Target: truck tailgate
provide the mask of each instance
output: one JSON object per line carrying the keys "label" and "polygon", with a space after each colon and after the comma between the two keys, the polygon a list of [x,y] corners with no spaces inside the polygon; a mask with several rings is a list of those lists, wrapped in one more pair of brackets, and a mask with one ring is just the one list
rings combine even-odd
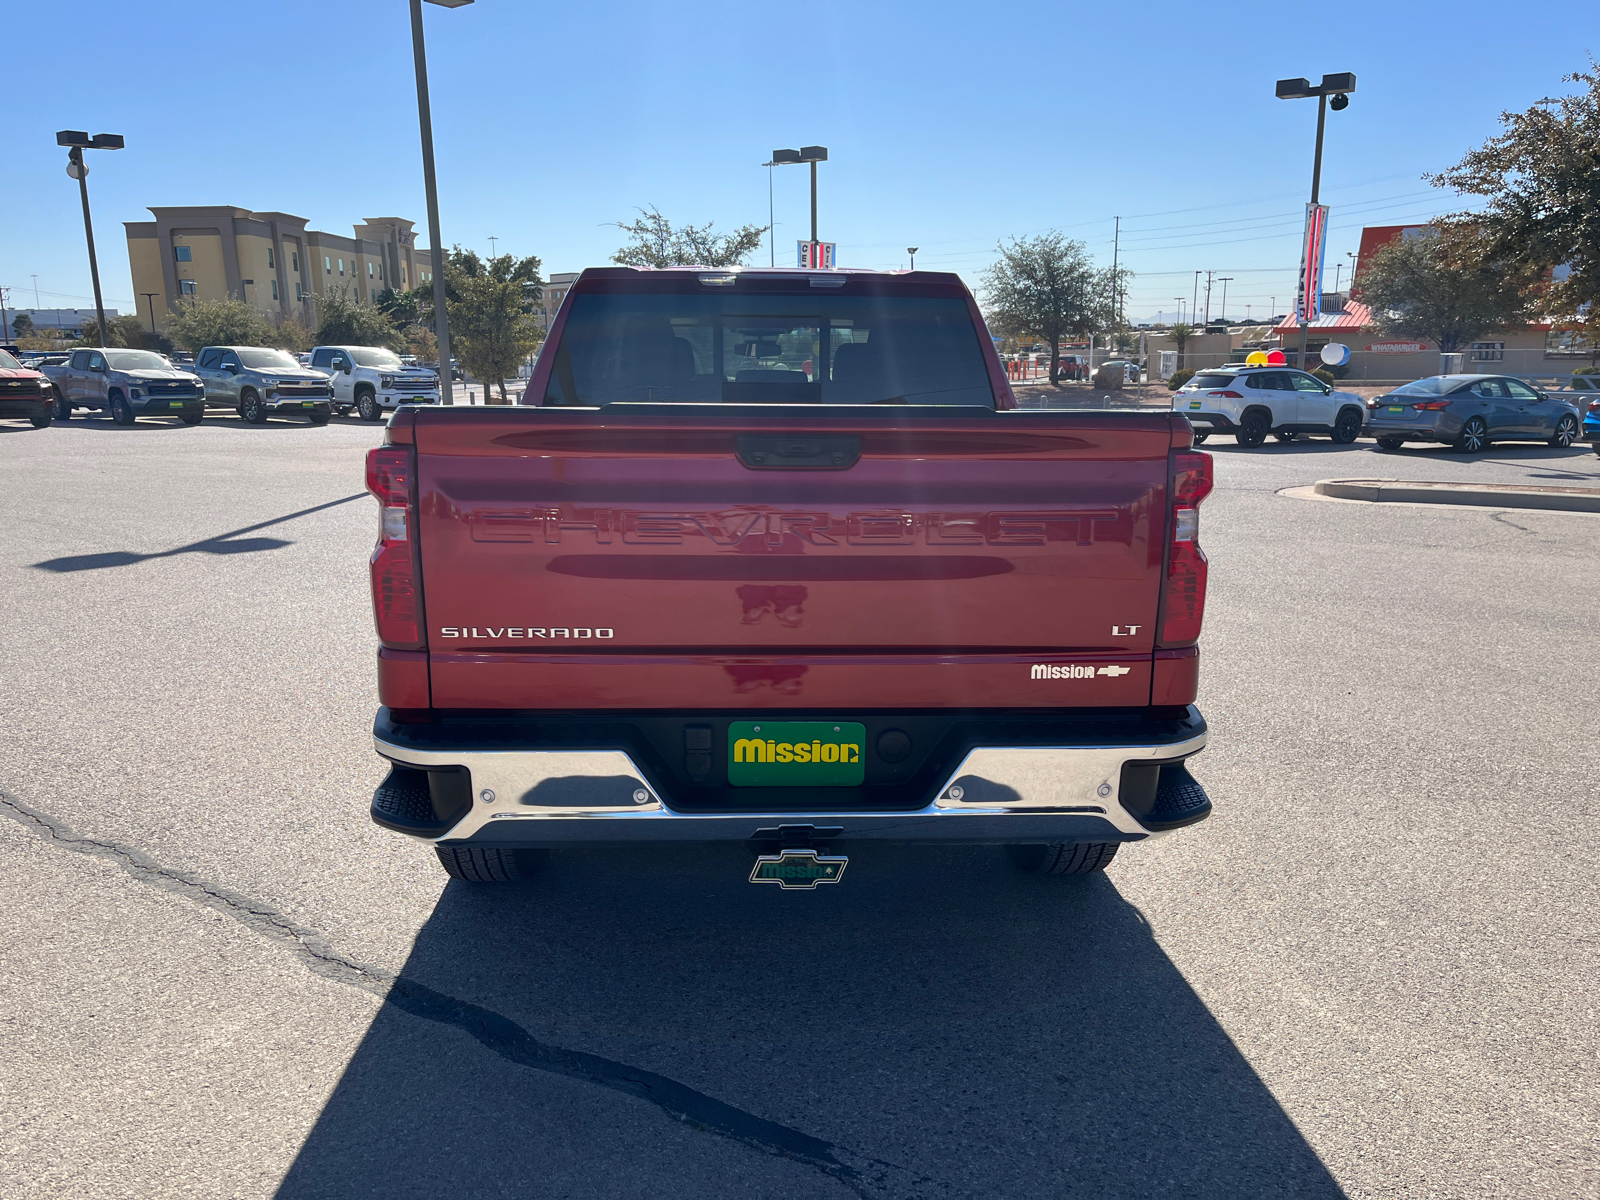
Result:
{"label": "truck tailgate", "polygon": [[420,547],[433,705],[453,709],[886,708],[1121,706],[1148,705],[1163,559],[1172,415],[1040,413],[930,417],[620,413],[612,409],[421,410],[414,414]]}

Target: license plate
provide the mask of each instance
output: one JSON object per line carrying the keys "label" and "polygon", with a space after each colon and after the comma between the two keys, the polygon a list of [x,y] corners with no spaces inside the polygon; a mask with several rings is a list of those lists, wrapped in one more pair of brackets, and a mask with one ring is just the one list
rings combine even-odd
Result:
{"label": "license plate", "polygon": [[1404,406],[1388,406],[1387,411],[1391,413],[1399,414],[1404,412]]}
{"label": "license plate", "polygon": [[301,405],[305,408],[315,408],[315,401],[304,401]]}
{"label": "license plate", "polygon": [[171,408],[184,408],[186,402],[180,400],[178,401],[172,401],[168,403]]}
{"label": "license plate", "polygon": [[1198,401],[1191,401],[1188,407],[1192,410],[1198,410],[1202,407],[1202,403]]}
{"label": "license plate", "polygon": [[733,786],[860,786],[864,779],[865,729],[860,723],[819,721],[797,722],[763,721],[730,723],[729,731],[729,783]]}

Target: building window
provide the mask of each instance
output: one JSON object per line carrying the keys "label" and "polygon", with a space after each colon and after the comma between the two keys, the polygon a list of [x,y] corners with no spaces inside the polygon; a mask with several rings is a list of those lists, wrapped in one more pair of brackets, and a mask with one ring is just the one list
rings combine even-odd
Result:
{"label": "building window", "polygon": [[1504,342],[1474,342],[1471,347],[1471,361],[1478,362],[1503,361],[1504,355]]}
{"label": "building window", "polygon": [[375,276],[375,265],[370,261],[367,263],[369,276],[369,280],[372,280]]}
{"label": "building window", "polygon": [[302,289],[302,284],[298,281],[296,281],[295,286],[296,301],[302,301],[304,297]]}
{"label": "building window", "polygon": [[408,276],[406,267],[402,265],[402,283],[403,287],[408,286]]}
{"label": "building window", "polygon": [[275,269],[275,253],[273,248],[269,247],[267,251],[267,264],[269,268]]}
{"label": "building window", "polygon": [[180,295],[189,296],[197,295],[197,286],[194,280],[187,279],[179,280],[179,285]]}
{"label": "building window", "polygon": [[325,267],[325,273],[332,275],[332,270],[331,259],[327,256],[324,257]]}
{"label": "building window", "polygon": [[341,257],[338,261],[338,271],[342,277],[345,273],[345,261]]}
{"label": "building window", "polygon": [[298,273],[300,269],[299,259],[297,251],[292,251],[292,268],[294,272]]}
{"label": "building window", "polygon": [[377,288],[369,288],[370,296],[372,302],[376,303],[377,299]]}
{"label": "building window", "polygon": [[188,262],[192,261],[192,252],[190,246],[174,245],[174,253],[175,261],[180,262]]}
{"label": "building window", "polygon": [[382,264],[380,263],[377,269],[377,275],[379,280],[382,281],[384,277]]}
{"label": "building window", "polygon": [[279,301],[279,296],[278,284],[275,278],[270,281],[271,287],[271,296],[274,301]]}
{"label": "building window", "polygon": [[1587,357],[1594,353],[1596,348],[1582,330],[1551,330],[1546,333],[1544,354],[1546,358]]}

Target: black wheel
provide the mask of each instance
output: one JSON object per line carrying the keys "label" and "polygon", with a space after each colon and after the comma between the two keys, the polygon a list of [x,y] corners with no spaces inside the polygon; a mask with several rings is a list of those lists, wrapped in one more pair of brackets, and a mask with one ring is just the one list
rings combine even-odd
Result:
{"label": "black wheel", "polygon": [[1463,453],[1475,453],[1483,449],[1488,444],[1486,424],[1482,418],[1474,416],[1465,423],[1453,444],[1454,449]]}
{"label": "black wheel", "polygon": [[1295,432],[1289,431],[1280,431],[1274,435],[1277,441],[1281,443],[1288,443],[1294,441],[1297,436]]}
{"label": "black wheel", "polygon": [[488,848],[435,846],[440,864],[451,878],[473,883],[514,882],[530,878],[549,855],[547,850],[512,850]]}
{"label": "black wheel", "polygon": [[1194,445],[1203,445],[1210,436],[1209,431],[1205,432],[1196,432],[1193,434],[1192,441]]}
{"label": "black wheel", "polygon": [[314,426],[323,426],[328,424],[330,419],[331,413],[326,413],[313,412],[308,415],[309,423]]}
{"label": "black wheel", "polygon": [[36,415],[30,416],[30,421],[34,428],[41,429],[49,427],[52,422],[53,416],[51,409],[47,408]]}
{"label": "black wheel", "polygon": [[184,424],[192,426],[200,424],[204,417],[204,410],[198,412],[181,414],[180,419]]}
{"label": "black wheel", "polygon": [[1570,415],[1565,415],[1558,422],[1555,435],[1550,440],[1549,445],[1562,449],[1569,447],[1577,440],[1579,431],[1576,419]]}
{"label": "black wheel", "polygon": [[263,424],[267,421],[268,410],[256,392],[252,390],[245,390],[241,395],[239,410],[242,419],[248,423],[255,424]]}
{"label": "black wheel", "polygon": [[72,407],[66,400],[64,393],[52,384],[52,391],[54,399],[54,417],[59,420],[69,420],[72,413]]}
{"label": "black wheel", "polygon": [[376,399],[374,392],[369,389],[362,389],[357,392],[356,399],[356,408],[362,419],[371,422],[379,421],[382,415],[382,410]]}
{"label": "black wheel", "polygon": [[1266,414],[1256,411],[1245,415],[1236,434],[1236,441],[1240,446],[1256,447],[1262,444],[1270,430],[1270,421]]}
{"label": "black wheel", "polygon": [[119,393],[113,393],[110,398],[109,405],[109,414],[112,420],[117,424],[125,426],[132,426],[135,422],[135,416],[127,400]]}
{"label": "black wheel", "polygon": [[1335,444],[1349,444],[1354,442],[1360,434],[1363,422],[1361,414],[1352,409],[1346,409],[1339,414],[1336,420],[1332,435],[1332,439]]}
{"label": "black wheel", "polygon": [[1081,875],[1102,871],[1114,860],[1119,843],[1083,843],[1078,844],[1026,845],[1007,846],[1007,851],[1014,864],[1026,872],[1045,875]]}
{"label": "black wheel", "polygon": [[1385,450],[1393,451],[1401,449],[1404,444],[1403,439],[1391,437],[1379,437],[1376,439],[1379,447]]}

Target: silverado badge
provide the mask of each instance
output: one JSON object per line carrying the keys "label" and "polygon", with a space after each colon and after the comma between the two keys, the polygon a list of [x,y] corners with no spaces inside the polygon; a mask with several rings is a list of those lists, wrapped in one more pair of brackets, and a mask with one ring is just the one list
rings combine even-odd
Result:
{"label": "silverado badge", "polygon": [[786,849],[775,855],[759,856],[750,876],[750,883],[776,883],[784,890],[795,889],[814,890],[818,884],[840,882],[849,858],[843,855],[820,855],[813,849]]}

